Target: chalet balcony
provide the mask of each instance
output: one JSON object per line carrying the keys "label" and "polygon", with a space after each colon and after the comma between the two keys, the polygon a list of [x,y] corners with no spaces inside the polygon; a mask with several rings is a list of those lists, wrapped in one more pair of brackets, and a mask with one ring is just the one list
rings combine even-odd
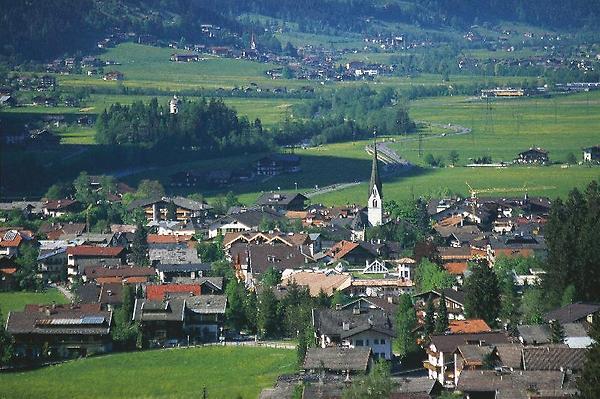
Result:
{"label": "chalet balcony", "polygon": [[423,367],[428,370],[435,372],[439,372],[440,371],[440,367],[431,363],[428,361],[424,361],[423,363]]}

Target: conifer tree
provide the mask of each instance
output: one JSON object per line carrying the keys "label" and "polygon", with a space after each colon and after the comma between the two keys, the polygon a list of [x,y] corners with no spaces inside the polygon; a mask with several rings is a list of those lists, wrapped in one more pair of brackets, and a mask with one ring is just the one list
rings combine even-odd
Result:
{"label": "conifer tree", "polygon": [[562,325],[559,320],[553,320],[550,324],[551,335],[550,339],[552,343],[558,343],[556,344],[564,343],[565,335],[564,327]]}
{"label": "conifer tree", "polygon": [[167,205],[167,214],[166,216],[167,220],[172,221],[176,221],[177,219],[177,208],[174,202],[173,201],[169,201]]}
{"label": "conifer tree", "polygon": [[590,335],[594,342],[587,351],[586,358],[583,369],[577,382],[577,386],[580,392],[580,397],[583,399],[595,399],[600,398],[600,322],[596,316],[595,318]]}
{"label": "conifer tree", "polygon": [[435,325],[435,308],[433,302],[430,297],[426,304],[426,308],[424,320],[424,335],[427,336],[431,335],[434,331]]}
{"label": "conifer tree", "polygon": [[270,338],[274,338],[279,335],[281,322],[278,310],[278,302],[273,290],[271,287],[264,287],[258,298],[258,332],[263,337]]}
{"label": "conifer tree", "polygon": [[467,278],[464,285],[465,297],[465,311],[468,318],[475,318],[482,319],[489,325],[495,325],[500,312],[501,303],[500,302],[500,292],[498,282],[496,275],[493,271],[486,263],[478,262],[471,265],[472,274]]}
{"label": "conifer tree", "polygon": [[435,333],[440,334],[444,333],[448,328],[449,324],[447,306],[445,294],[444,295],[443,291],[438,305],[437,316],[435,323]]}
{"label": "conifer tree", "polygon": [[131,250],[131,258],[135,265],[149,265],[148,253],[148,249],[147,236],[146,230],[142,223],[138,223],[136,229],[133,240]]}

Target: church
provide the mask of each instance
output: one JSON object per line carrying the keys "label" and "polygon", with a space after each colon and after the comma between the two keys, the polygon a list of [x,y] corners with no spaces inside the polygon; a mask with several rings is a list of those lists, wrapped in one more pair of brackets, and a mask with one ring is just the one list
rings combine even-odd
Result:
{"label": "church", "polygon": [[384,224],[383,195],[382,184],[379,172],[378,162],[377,143],[375,142],[373,146],[373,156],[369,189],[369,193],[367,207],[358,212],[350,225],[352,233],[351,238],[352,241],[360,241],[365,239],[365,230],[370,227],[380,226]]}

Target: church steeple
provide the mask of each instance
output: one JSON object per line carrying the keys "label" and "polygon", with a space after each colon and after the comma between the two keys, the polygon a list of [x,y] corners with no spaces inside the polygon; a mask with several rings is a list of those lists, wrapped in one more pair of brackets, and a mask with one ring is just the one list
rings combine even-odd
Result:
{"label": "church steeple", "polygon": [[380,178],[378,170],[378,160],[377,149],[376,132],[374,133],[373,155],[371,176],[369,190],[369,195],[371,195],[373,191],[373,187],[377,187],[380,196],[383,196],[381,179]]}
{"label": "church steeple", "polygon": [[383,225],[383,198],[382,183],[379,175],[378,168],[377,143],[376,138],[376,131],[374,133],[373,156],[371,178],[369,188],[369,195],[367,211],[368,221],[371,226]]}

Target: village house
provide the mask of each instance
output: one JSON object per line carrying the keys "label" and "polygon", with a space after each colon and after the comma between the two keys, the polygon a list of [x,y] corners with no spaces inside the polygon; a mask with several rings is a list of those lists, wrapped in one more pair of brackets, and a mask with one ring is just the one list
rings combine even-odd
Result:
{"label": "village house", "polygon": [[33,242],[33,233],[27,230],[13,229],[2,229],[0,232],[0,256],[13,257],[19,255],[19,248],[24,244],[28,242]]}
{"label": "village house", "polygon": [[298,173],[301,169],[300,165],[301,159],[299,156],[290,154],[273,154],[257,161],[256,172],[257,175],[263,175],[272,176],[284,173]]}
{"label": "village house", "polygon": [[153,244],[149,245],[149,257],[151,264],[155,266],[158,264],[197,264],[202,262],[198,255],[196,248],[185,243],[167,244],[162,243],[160,244]]}
{"label": "village house", "polygon": [[373,354],[374,359],[392,360],[392,341],[395,336],[393,320],[387,313],[378,309],[365,309],[357,306],[350,309],[314,309],[312,320],[319,342],[319,346],[323,348],[340,346],[349,348],[362,347],[370,347]]}
{"label": "village house", "polygon": [[219,234],[224,236],[228,233],[236,233],[252,231],[258,231],[262,222],[271,223],[277,223],[286,219],[277,213],[271,210],[249,209],[243,209],[238,212],[232,213],[218,219],[214,222],[210,224],[208,233],[209,238],[216,238]]}
{"label": "village house", "polygon": [[265,193],[257,199],[256,204],[262,207],[267,207],[276,211],[302,211],[305,207],[305,202],[309,199],[302,194],[295,193],[271,192],[269,193]]}
{"label": "village house", "polygon": [[414,282],[400,278],[371,278],[361,279],[353,278],[349,286],[343,289],[343,292],[352,297],[362,296],[388,298],[398,297],[403,294],[412,294],[414,290]]}
{"label": "village house", "polygon": [[209,295],[203,294],[203,295],[191,297],[186,299],[186,314],[184,330],[188,337],[195,342],[214,342],[220,340],[223,336],[223,327],[225,319],[225,313],[227,305],[227,297],[224,295]]}
{"label": "village house", "polygon": [[564,325],[568,323],[581,323],[588,331],[600,316],[600,304],[580,302],[576,302],[548,312],[543,316],[544,320],[548,322],[555,320],[559,321],[560,323]]}
{"label": "village house", "polygon": [[85,267],[82,276],[82,280],[85,282],[95,282],[100,284],[107,283],[121,283],[140,284],[145,283],[155,275],[155,271],[152,267],[140,266],[133,266],[125,265],[119,266],[93,265]]}
{"label": "village house", "polygon": [[308,348],[302,365],[302,369],[310,373],[315,373],[323,371],[329,373],[346,375],[355,374],[366,374],[370,369],[373,361],[370,347],[357,347],[353,348],[339,347],[329,347],[323,348],[319,347],[317,348]]}
{"label": "village house", "polygon": [[65,358],[71,358],[109,352],[113,349],[110,333],[112,322],[112,311],[101,311],[100,305],[85,305],[27,305],[24,310],[19,312],[12,311],[7,315],[6,330],[14,337],[15,357],[26,359],[37,359],[46,357],[50,359]]}
{"label": "village house", "polygon": [[538,147],[534,148],[533,147],[525,151],[518,154],[517,158],[515,158],[514,162],[520,164],[534,164],[545,165],[549,163],[548,151],[542,149]]}
{"label": "village house", "polygon": [[[502,332],[487,332],[485,333],[463,334],[437,335],[431,335],[430,339],[430,343],[426,351],[428,356],[427,360],[423,364],[426,370],[428,370],[429,378],[438,380],[444,386],[454,386],[455,382],[454,355],[459,346],[469,345],[482,346],[492,346],[496,344],[506,343],[510,342],[507,335]],[[481,349],[487,354],[488,348]],[[479,356],[479,352],[475,352],[473,355]]]}
{"label": "village house", "polygon": [[600,145],[598,145],[589,147],[583,149],[583,162],[600,162]]}
{"label": "village house", "polygon": [[159,263],[154,266],[161,282],[169,282],[176,278],[188,278],[192,280],[201,278],[202,277],[211,270],[211,263],[190,263],[168,264]]}
{"label": "village house", "polygon": [[66,252],[68,245],[67,241],[61,240],[41,240],[37,259],[38,265],[38,275],[45,280],[53,280],[55,281],[64,277],[67,273],[67,254]]}
{"label": "village house", "polygon": [[332,296],[337,291],[343,290],[351,284],[352,277],[347,274],[340,274],[332,273],[328,274],[320,272],[301,270],[293,273],[282,279],[281,285],[288,286],[293,283],[294,283],[301,287],[306,287],[312,297],[317,297],[322,292],[328,296]]}
{"label": "village house", "polygon": [[433,290],[414,295],[418,318],[422,320],[424,319],[426,305],[429,300],[432,300],[435,308],[437,309],[441,298],[442,292],[446,298],[446,302],[449,320],[465,320],[464,299],[464,292],[456,287],[453,288],[438,290]]}
{"label": "village house", "polygon": [[108,266],[112,266],[123,265],[125,258],[124,247],[100,247],[85,245],[80,246],[70,247],[67,248],[67,261],[69,280],[72,281],[75,276],[81,276],[83,273],[86,267],[99,265]]}
{"label": "village house", "polygon": [[44,216],[57,217],[63,216],[68,213],[77,212],[81,207],[79,202],[75,200],[67,199],[56,200],[46,201],[42,208]]}
{"label": "village house", "polygon": [[128,207],[130,211],[140,208],[144,210],[147,220],[156,222],[162,220],[167,220],[168,208],[171,202],[175,205],[176,211],[176,216],[178,221],[186,221],[190,219],[206,217],[211,207],[205,203],[192,200],[182,197],[159,197],[147,199],[135,200],[130,203]]}

